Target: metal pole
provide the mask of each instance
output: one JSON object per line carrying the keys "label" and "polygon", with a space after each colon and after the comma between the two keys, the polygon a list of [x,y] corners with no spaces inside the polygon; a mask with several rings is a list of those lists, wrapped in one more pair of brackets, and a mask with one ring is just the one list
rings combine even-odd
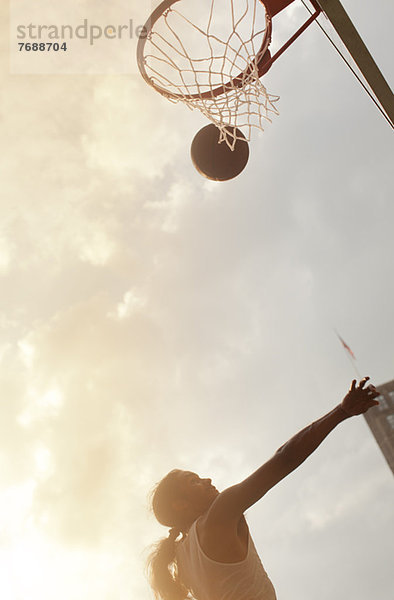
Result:
{"label": "metal pole", "polygon": [[394,95],[366,46],[339,0],[316,0],[321,7],[347,48],[384,111],[393,125],[394,122]]}

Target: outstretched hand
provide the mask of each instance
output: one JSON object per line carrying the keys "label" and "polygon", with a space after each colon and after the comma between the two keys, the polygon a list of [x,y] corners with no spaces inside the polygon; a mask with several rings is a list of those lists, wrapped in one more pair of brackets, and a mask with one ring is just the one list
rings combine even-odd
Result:
{"label": "outstretched hand", "polygon": [[353,416],[362,414],[368,411],[372,407],[380,403],[374,399],[380,395],[376,388],[372,385],[364,387],[369,378],[370,377],[364,377],[357,386],[357,381],[353,380],[349,391],[344,398],[341,404],[342,410],[349,416]]}

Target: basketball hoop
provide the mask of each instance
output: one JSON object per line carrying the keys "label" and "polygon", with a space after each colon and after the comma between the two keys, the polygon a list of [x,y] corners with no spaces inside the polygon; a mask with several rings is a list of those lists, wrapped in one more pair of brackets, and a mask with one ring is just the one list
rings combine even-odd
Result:
{"label": "basketball hoop", "polygon": [[266,122],[279,113],[276,107],[279,96],[268,93],[260,78],[284,51],[321,12],[316,0],[310,0],[317,12],[271,57],[269,50],[272,32],[272,18],[295,0],[198,0],[164,0],[151,15],[145,25],[138,41],[137,58],[139,69],[145,81],[157,91],[172,102],[184,102],[190,109],[197,109],[220,130],[219,143],[225,142],[232,151],[238,141],[250,140],[252,127],[263,130]]}
{"label": "basketball hoop", "polygon": [[201,0],[197,3],[186,0],[166,0],[158,6],[145,25],[144,34],[139,40],[137,55],[139,68],[145,81],[165,97],[174,102],[182,101],[192,109],[198,108],[221,132],[223,140],[233,149],[237,140],[236,129],[246,125],[248,141],[252,127],[263,129],[265,121],[270,121],[273,114],[279,114],[275,104],[279,97],[269,94],[260,80],[259,67],[263,58],[267,58],[267,50],[271,40],[272,22],[270,13],[261,0]]}

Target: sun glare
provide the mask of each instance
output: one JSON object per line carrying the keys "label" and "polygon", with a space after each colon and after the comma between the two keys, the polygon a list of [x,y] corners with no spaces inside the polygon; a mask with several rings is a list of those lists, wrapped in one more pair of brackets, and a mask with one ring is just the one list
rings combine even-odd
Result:
{"label": "sun glare", "polygon": [[33,362],[35,353],[35,349],[33,345],[29,344],[26,340],[20,340],[18,343],[20,357],[23,363],[29,370],[32,366]]}
{"label": "sun glare", "polygon": [[43,394],[39,392],[33,387],[29,387],[26,395],[27,401],[25,410],[17,416],[17,421],[20,426],[27,428],[33,424],[34,422],[43,418],[57,417],[63,405],[63,395],[60,389],[56,388],[51,388]]}
{"label": "sun glare", "polygon": [[34,454],[34,458],[36,469],[36,475],[40,478],[45,478],[49,476],[53,469],[52,454],[48,448],[44,446],[39,446],[36,450]]}

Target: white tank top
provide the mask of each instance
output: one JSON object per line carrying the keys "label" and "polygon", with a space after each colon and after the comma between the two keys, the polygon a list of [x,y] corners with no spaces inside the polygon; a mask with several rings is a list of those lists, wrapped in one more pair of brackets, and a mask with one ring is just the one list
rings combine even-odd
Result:
{"label": "white tank top", "polygon": [[179,575],[182,581],[192,592],[195,600],[276,600],[275,590],[260,560],[250,534],[249,535],[247,556],[243,561],[232,563],[220,563],[209,558],[203,551],[199,543],[195,521],[191,527],[186,538],[177,544],[176,555]]}

